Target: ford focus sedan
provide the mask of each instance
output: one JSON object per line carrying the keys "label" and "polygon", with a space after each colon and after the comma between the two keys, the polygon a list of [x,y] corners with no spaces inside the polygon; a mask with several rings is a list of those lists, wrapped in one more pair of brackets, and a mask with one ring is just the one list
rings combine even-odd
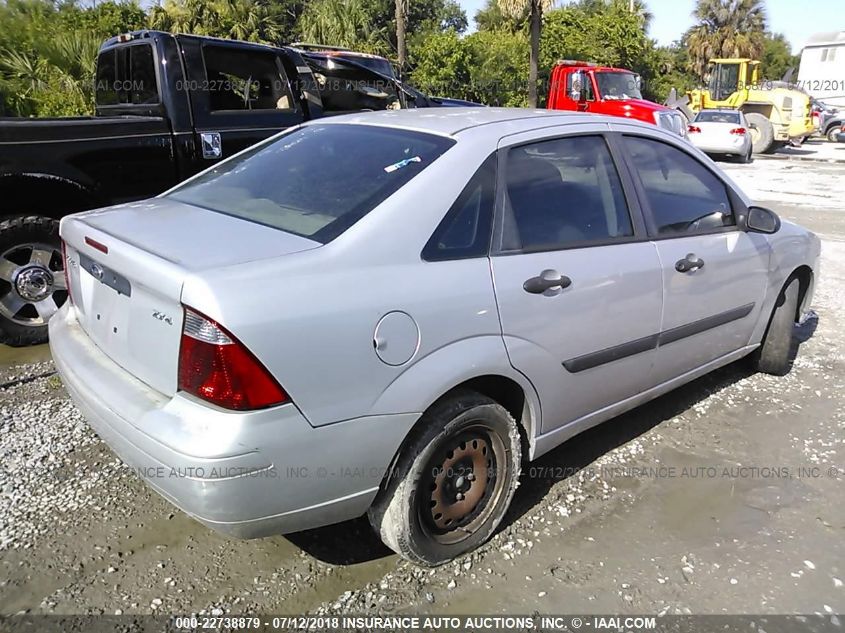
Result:
{"label": "ford focus sedan", "polygon": [[474,548],[491,536],[508,508],[524,465],[580,432],[743,356],[759,370],[783,375],[794,355],[792,331],[811,301],[820,245],[816,236],[753,204],[727,176],[683,140],[654,126],[578,113],[458,108],[447,111],[396,111],[338,117],[288,130],[221,163],[154,199],[70,216],[61,221],[70,301],[49,323],[52,355],[68,390],[95,430],[153,489],[210,528],[242,538],[294,532],[367,514],[386,545],[418,564],[437,565]]}

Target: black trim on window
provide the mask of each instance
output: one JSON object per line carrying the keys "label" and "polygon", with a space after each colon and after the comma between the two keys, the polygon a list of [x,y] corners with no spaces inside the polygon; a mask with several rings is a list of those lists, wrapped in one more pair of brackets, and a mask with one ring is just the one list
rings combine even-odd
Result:
{"label": "black trim on window", "polygon": [[565,369],[571,373],[576,373],[660,347],[749,316],[756,304],[754,302],[723,312],[703,318],[693,322],[641,338],[567,360],[562,363]]}
{"label": "black trim on window", "polygon": [[[494,206],[496,197],[497,167],[497,155],[494,151],[482,164],[469,181],[433,233],[421,253],[422,259],[429,262],[444,261],[484,257],[489,255],[493,221]],[[474,239],[470,244],[464,247],[450,247],[441,243],[441,239],[453,228],[453,223],[464,210],[466,204],[481,185],[481,197]]]}

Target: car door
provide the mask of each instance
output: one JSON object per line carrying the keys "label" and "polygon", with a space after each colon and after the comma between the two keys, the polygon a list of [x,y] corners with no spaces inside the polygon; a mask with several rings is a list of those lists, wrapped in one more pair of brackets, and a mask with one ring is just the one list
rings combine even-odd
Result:
{"label": "car door", "polygon": [[184,48],[191,51],[184,56],[191,64],[188,85],[192,101],[198,155],[202,160],[197,169],[207,168],[210,163],[230,156],[284,129],[301,123],[304,117],[299,103],[295,98],[279,52],[268,47],[221,40],[206,41],[199,38],[184,37],[181,41]]}
{"label": "car door", "polygon": [[632,192],[629,176],[620,170],[601,123],[521,134],[504,139],[500,144],[497,226],[490,258],[505,345],[512,365],[532,381],[541,400],[543,434],[641,392],[649,383],[654,352],[653,337],[659,327],[662,299],[660,266],[654,244],[648,241]]}
{"label": "car door", "polygon": [[695,156],[679,143],[630,134],[622,137],[640,196],[649,232],[656,245],[662,268],[664,303],[655,375],[659,383],[705,365],[747,345],[760,312],[768,273],[770,250],[766,236],[743,231],[737,225],[737,211],[742,209],[741,201],[706,158]]}

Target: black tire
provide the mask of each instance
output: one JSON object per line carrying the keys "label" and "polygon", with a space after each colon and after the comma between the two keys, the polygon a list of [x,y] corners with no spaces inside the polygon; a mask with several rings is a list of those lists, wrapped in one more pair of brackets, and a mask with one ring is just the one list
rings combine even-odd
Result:
{"label": "black tire", "polygon": [[753,148],[749,147],[748,151],[744,155],[740,155],[738,158],[740,163],[744,164],[748,164],[753,162]]}
{"label": "black tire", "polygon": [[[37,216],[17,216],[0,220],[0,257],[4,260],[1,264],[5,263],[6,255],[10,253],[11,261],[21,264],[26,263],[17,257],[19,247],[23,249],[22,256],[26,256],[25,249],[27,244],[36,244],[43,245],[52,250],[52,258],[48,268],[55,273],[61,273],[63,266],[59,233],[59,222],[53,219]],[[36,312],[24,308],[15,319],[11,318],[4,312],[0,312],[0,343],[16,347],[39,344],[47,341],[47,322]],[[16,292],[10,279],[5,279],[0,276],[0,302],[4,302]],[[50,294],[58,307],[68,298],[65,290],[58,290]]]}
{"label": "black tire", "polygon": [[[491,399],[472,391],[462,391],[435,404],[423,417],[414,436],[404,447],[389,478],[368,512],[370,522],[386,545],[411,562],[428,566],[436,566],[474,549],[489,539],[507,511],[518,483],[521,466],[521,445],[517,424],[507,410]],[[476,475],[479,469],[486,475],[483,484]],[[469,513],[454,520],[447,518],[463,512]],[[477,459],[488,465],[480,468]]]}
{"label": "black tire", "polygon": [[772,151],[774,143],[774,130],[771,121],[763,115],[759,113],[752,112],[745,115],[750,127],[757,132],[752,135],[753,147],[753,153],[766,153]]}
{"label": "black tire", "polygon": [[796,321],[800,283],[799,279],[793,279],[782,291],[777,300],[761,345],[751,356],[752,367],[757,371],[778,376],[782,376],[788,373],[792,367],[793,353],[794,326]]}
{"label": "black tire", "polygon": [[831,142],[838,142],[838,136],[840,132],[840,125],[832,125],[826,133],[826,138]]}

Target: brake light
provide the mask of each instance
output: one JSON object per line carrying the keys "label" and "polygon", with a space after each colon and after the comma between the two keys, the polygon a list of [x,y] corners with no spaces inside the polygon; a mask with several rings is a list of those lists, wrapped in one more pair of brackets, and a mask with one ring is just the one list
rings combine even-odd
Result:
{"label": "brake light", "polygon": [[742,127],[738,127],[731,130],[730,129],[730,134],[737,135],[745,135],[746,133],[746,129]]}
{"label": "brake light", "polygon": [[698,126],[690,125],[688,127],[688,133],[701,133],[701,129]]}
{"label": "brake light", "polygon": [[214,321],[185,306],[184,321],[179,355],[178,384],[179,389],[224,408],[234,410],[254,410],[282,404],[289,401],[289,397],[265,367],[232,335]]}
{"label": "brake light", "polygon": [[61,241],[62,250],[62,254],[65,278],[65,282],[67,294],[67,300],[73,305],[73,299],[71,289],[71,278],[70,274],[71,270],[68,259],[67,254],[66,244],[64,240]]}

